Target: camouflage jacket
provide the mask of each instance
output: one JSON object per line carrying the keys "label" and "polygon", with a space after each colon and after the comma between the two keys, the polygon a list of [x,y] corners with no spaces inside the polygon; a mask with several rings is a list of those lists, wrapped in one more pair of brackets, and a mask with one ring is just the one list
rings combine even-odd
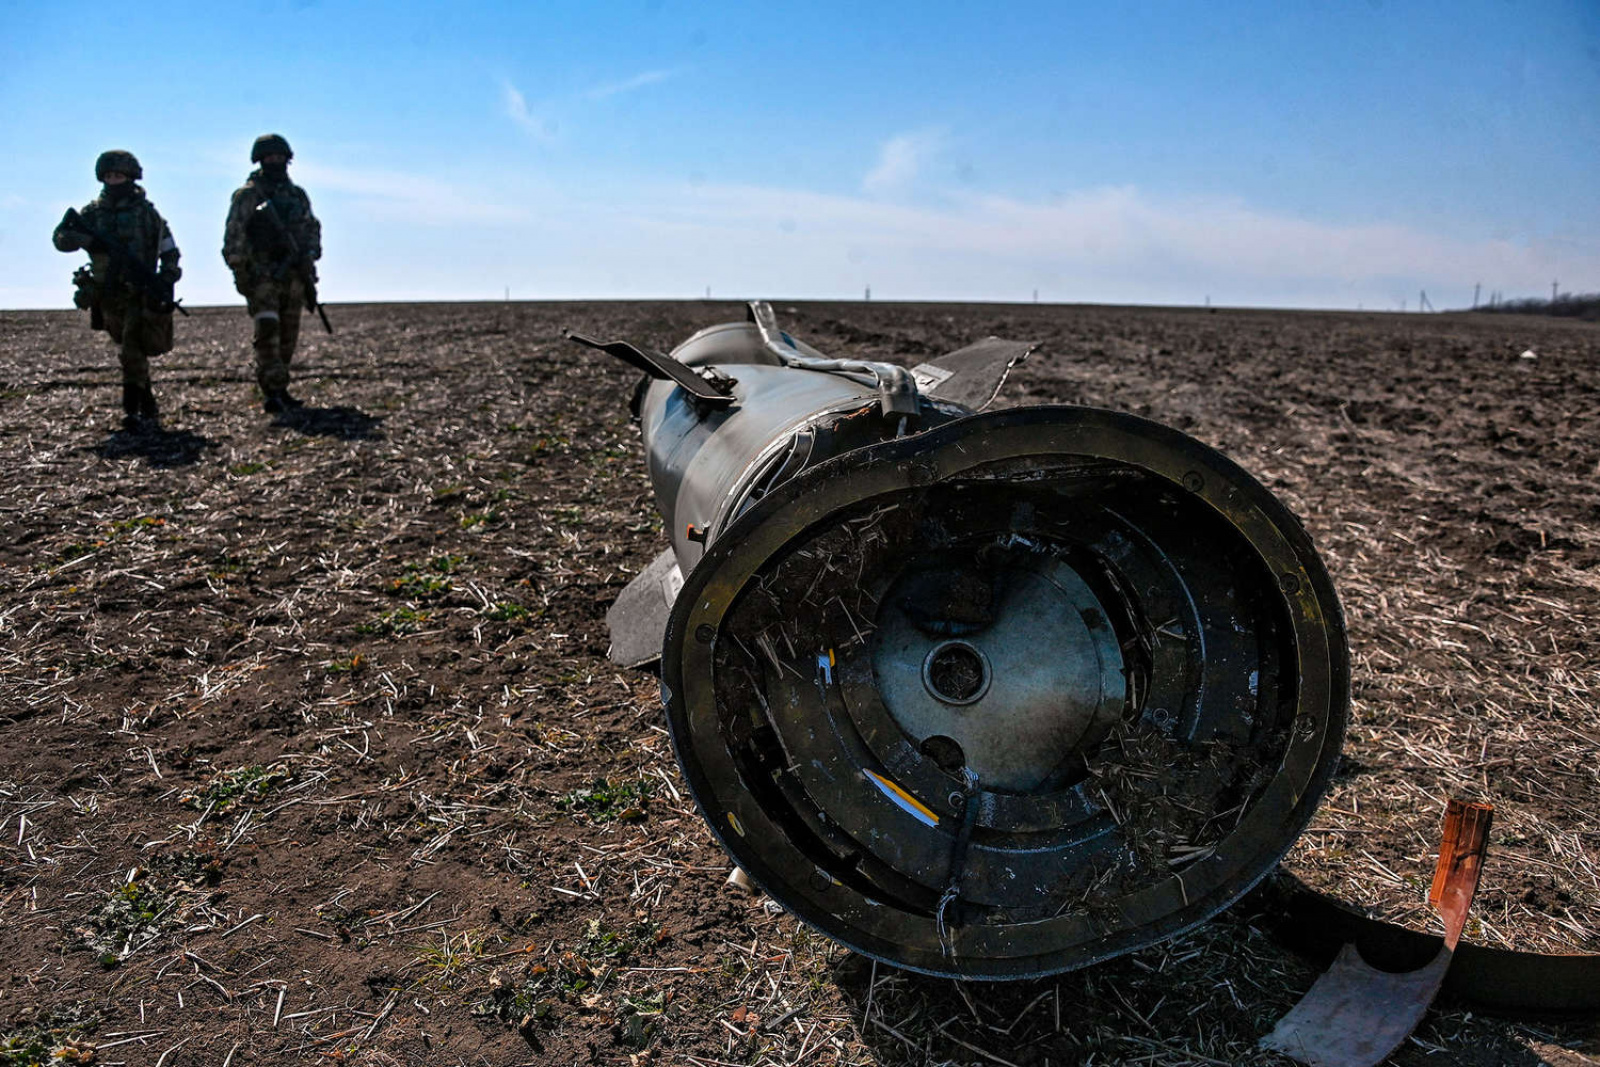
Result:
{"label": "camouflage jacket", "polygon": [[[165,221],[147,198],[142,187],[136,185],[126,198],[114,201],[103,193],[80,210],[79,215],[86,225],[117,241],[142,265],[158,273],[163,281],[176,282],[182,273],[179,263],[180,252]],[[90,246],[90,270],[95,283],[104,287],[113,277],[113,258],[109,249],[92,247],[85,237],[68,227],[64,221],[53,233],[53,244],[61,252],[72,252]]]}
{"label": "camouflage jacket", "polygon": [[277,215],[289,232],[300,255],[315,260],[321,257],[321,225],[312,212],[310,199],[302,188],[290,181],[270,182],[258,168],[233,195],[226,223],[222,255],[229,267],[236,273],[243,271],[262,273],[280,270],[290,258],[288,245],[276,228],[255,209],[269,199]]}

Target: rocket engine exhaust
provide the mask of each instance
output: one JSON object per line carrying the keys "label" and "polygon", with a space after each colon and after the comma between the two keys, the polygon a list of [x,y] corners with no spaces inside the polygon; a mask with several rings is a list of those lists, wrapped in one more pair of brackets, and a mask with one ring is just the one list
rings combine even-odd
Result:
{"label": "rocket engine exhaust", "polygon": [[1342,613],[1327,572],[1298,520],[1266,489],[1221,454],[1174,429],[1123,413],[1062,405],[984,411],[1028,346],[992,338],[916,367],[829,358],[779,330],[769,307],[752,303],[750,321],[703,329],[668,356],[576,337],[647,372],[635,399],[654,489],[673,542],[610,609],[614,660],[636,666],[660,657],[663,701],[682,772],[715,836],[756,882],[798,917],[855,950],[907,969],[969,979],[1027,978],[1072,969],[1168,938],[1217,914],[1268,873],[1307,823],[1336,765],[1348,713],[1348,656]]}

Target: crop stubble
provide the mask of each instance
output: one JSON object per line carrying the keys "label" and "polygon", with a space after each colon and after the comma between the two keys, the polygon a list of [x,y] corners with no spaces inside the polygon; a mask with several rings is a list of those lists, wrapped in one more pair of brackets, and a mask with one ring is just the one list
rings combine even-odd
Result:
{"label": "crop stubble", "polygon": [[[114,433],[115,360],[72,312],[0,314],[0,948],[0,1042],[36,1034],[98,1046],[99,1062],[223,1063],[336,1058],[358,1063],[1274,1063],[1253,1044],[1310,981],[1312,970],[1254,929],[1243,907],[1180,939],[1062,979],[980,988],[892,972],[836,949],[758,898],[722,886],[727,868],[679,782],[650,677],[606,662],[603,609],[662,542],[625,401],[632,373],[559,341],[562,325],[668,348],[697,327],[742,316],[737,304],[689,303],[337,307],[338,337],[308,334],[296,377],[311,411],[286,425],[265,418],[251,395],[245,318],[234,309],[199,310],[154,370],[169,432],[145,441]],[[1300,514],[1328,561],[1348,614],[1354,662],[1354,723],[1335,788],[1285,865],[1303,880],[1414,926],[1430,925],[1424,898],[1445,797],[1488,799],[1498,811],[1470,940],[1550,951],[1600,951],[1596,747],[1600,739],[1600,333],[1591,325],[1514,318],[860,303],[780,306],[785,327],[826,352],[914,363],[992,333],[1041,343],[1004,399],[1117,407],[1179,426],[1241,462]],[[1397,1062],[1531,1062],[1581,1056],[1593,1032],[1507,1024],[1437,1011]]]}

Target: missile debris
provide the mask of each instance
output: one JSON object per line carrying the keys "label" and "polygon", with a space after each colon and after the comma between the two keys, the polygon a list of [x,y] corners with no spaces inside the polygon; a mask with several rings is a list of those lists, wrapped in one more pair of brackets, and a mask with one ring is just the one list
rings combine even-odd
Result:
{"label": "missile debris", "polygon": [[663,700],[677,755],[703,816],[738,865],[777,902],[838,941],[879,960],[926,973],[980,979],[1020,978],[1069,970],[1167,938],[1214,916],[1268,873],[1306,823],[1328,784],[1342,741],[1348,708],[1348,659],[1342,613],[1325,568],[1300,524],[1272,494],[1220,453],[1173,429],[1123,413],[1063,405],[986,410],[1029,345],[991,338],[915,367],[828,356],[782,331],[766,304],[753,303],[748,321],[703,329],[666,356],[622,343],[572,339],[623,359],[647,375],[633,397],[655,495],[673,542],[608,612],[615,660],[638,665],[660,656]]}

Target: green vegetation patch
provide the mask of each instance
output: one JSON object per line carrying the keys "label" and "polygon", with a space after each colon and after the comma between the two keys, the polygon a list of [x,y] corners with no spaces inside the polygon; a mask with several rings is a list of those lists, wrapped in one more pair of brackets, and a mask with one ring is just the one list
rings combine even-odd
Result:
{"label": "green vegetation patch", "polygon": [[113,521],[109,526],[114,534],[124,534],[141,530],[165,526],[167,522],[166,518],[153,516],[142,516],[133,518]]}
{"label": "green vegetation patch", "polygon": [[339,658],[328,661],[323,664],[324,670],[330,674],[354,674],[366,669],[367,661],[363,654],[356,653],[348,657]]}
{"label": "green vegetation patch", "polygon": [[578,953],[592,963],[609,962],[624,964],[631,962],[654,948],[665,935],[658,923],[643,921],[621,930],[610,929],[598,918],[589,922]]}
{"label": "green vegetation patch", "polygon": [[589,987],[594,977],[592,969],[582,960],[569,954],[549,964],[542,963],[533,965],[523,975],[507,978],[497,971],[489,978],[489,995],[472,1005],[471,1011],[474,1015],[492,1017],[520,1028],[529,1028],[552,1018],[562,1000],[576,995]]}
{"label": "green vegetation patch", "polygon": [[413,571],[393,580],[390,591],[394,594],[413,600],[437,599],[450,591],[453,586],[449,578],[427,573]]}
{"label": "green vegetation patch", "polygon": [[79,930],[85,946],[96,953],[103,967],[114,967],[161,936],[162,932],[181,924],[184,914],[203,897],[204,889],[216,885],[221,879],[222,861],[209,853],[188,851],[156,859],[150,868],[135,868],[124,883],[107,896]]}
{"label": "green vegetation patch", "polygon": [[642,820],[647,817],[649,803],[653,793],[652,781],[643,778],[613,781],[607,778],[598,778],[589,785],[556,798],[555,807],[572,815],[581,814],[593,823]]}
{"label": "green vegetation patch", "polygon": [[86,1005],[74,1004],[52,1009],[47,1013],[0,1036],[0,1067],[55,1067],[72,1064],[90,1064],[95,1061],[96,1049],[84,1039],[99,1026],[100,1020]]}
{"label": "green vegetation patch", "polygon": [[431,619],[431,615],[426,611],[405,607],[380,615],[376,620],[359,625],[356,629],[359,634],[399,635],[420,631]]}
{"label": "green vegetation patch", "polygon": [[92,542],[74,542],[63,547],[56,555],[53,566],[60,566],[97,552],[105,548],[108,543],[105,539]]}
{"label": "green vegetation patch", "polygon": [[220,771],[207,784],[182,796],[179,803],[196,810],[211,808],[217,813],[225,812],[237,805],[259,802],[293,780],[292,770],[282,764],[248,765]]}
{"label": "green vegetation patch", "polygon": [[259,473],[267,469],[268,465],[264,462],[248,461],[232,465],[228,469],[229,474],[239,477],[245,477]]}
{"label": "green vegetation patch", "polygon": [[[665,936],[658,923],[644,921],[620,930],[608,927],[599,918],[590,921],[577,950],[564,952],[557,957],[530,964],[511,977],[497,969],[489,979],[489,994],[471,1007],[474,1015],[494,1017],[523,1029],[553,1022],[562,1003],[581,1003],[592,1006],[617,967],[626,965],[651,951]],[[620,1038],[642,1049],[658,1031],[666,1000],[664,994],[623,995],[616,1003]]]}
{"label": "green vegetation patch", "polygon": [[666,994],[663,990],[641,995],[622,994],[617,1001],[618,1039],[624,1044],[641,1049],[645,1048],[660,1031],[664,1020],[666,1004]]}
{"label": "green vegetation patch", "polygon": [[520,603],[513,601],[502,601],[495,603],[484,611],[485,616],[494,621],[507,622],[517,622],[527,620],[532,614],[529,609]]}
{"label": "green vegetation patch", "polygon": [[433,557],[422,563],[414,562],[406,565],[401,576],[392,580],[390,584],[390,592],[416,601],[441,598],[453,588],[448,576],[456,571],[465,560],[463,555],[447,554]]}

